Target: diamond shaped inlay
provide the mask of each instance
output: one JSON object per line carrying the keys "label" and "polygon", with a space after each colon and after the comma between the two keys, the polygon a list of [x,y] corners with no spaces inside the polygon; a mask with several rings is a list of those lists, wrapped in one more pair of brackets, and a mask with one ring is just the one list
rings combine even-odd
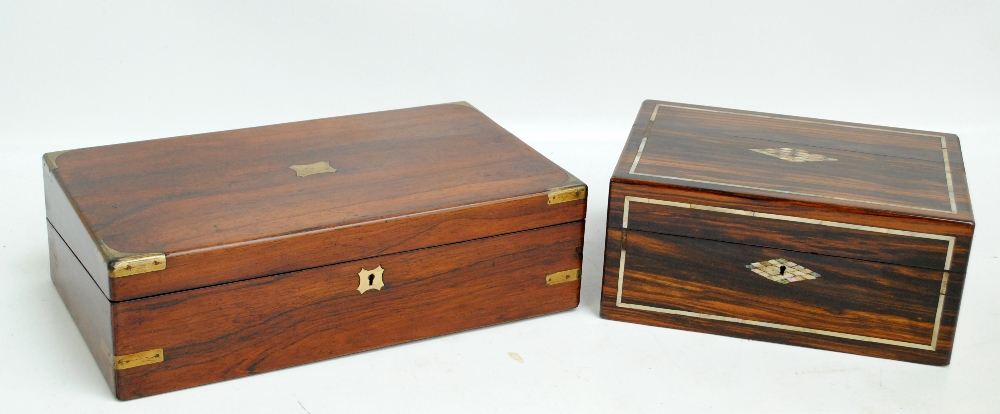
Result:
{"label": "diamond shaped inlay", "polygon": [[809,269],[783,258],[778,258],[765,261],[752,263],[745,267],[755,273],[770,280],[783,284],[805,280],[811,280],[821,277],[821,275]]}
{"label": "diamond shaped inlay", "polygon": [[837,161],[837,159],[818,154],[812,154],[805,150],[790,148],[770,148],[766,149],[751,149],[749,150],[791,162],[803,162],[826,161]]}

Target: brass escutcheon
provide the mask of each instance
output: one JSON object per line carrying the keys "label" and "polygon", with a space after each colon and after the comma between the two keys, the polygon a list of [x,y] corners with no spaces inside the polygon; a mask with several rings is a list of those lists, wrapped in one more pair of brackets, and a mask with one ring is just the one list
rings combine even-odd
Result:
{"label": "brass escutcheon", "polygon": [[369,290],[380,290],[384,287],[383,278],[382,280],[384,269],[379,265],[378,267],[372,270],[368,270],[364,268],[358,273],[359,279],[359,285],[357,290],[362,294]]}

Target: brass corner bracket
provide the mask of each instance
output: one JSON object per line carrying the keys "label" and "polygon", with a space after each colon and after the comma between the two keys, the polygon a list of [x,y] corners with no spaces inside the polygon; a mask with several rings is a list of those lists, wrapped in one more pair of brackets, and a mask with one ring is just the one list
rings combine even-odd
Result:
{"label": "brass corner bracket", "polygon": [[99,240],[98,246],[104,259],[108,265],[109,275],[112,278],[116,278],[163,270],[166,268],[166,258],[164,253],[124,253],[116,250],[106,245],[103,240]]}
{"label": "brass corner bracket", "polygon": [[572,201],[584,199],[587,197],[587,187],[585,186],[561,187],[552,188],[548,190],[548,204],[555,204]]}
{"label": "brass corner bracket", "polygon": [[546,276],[546,285],[549,286],[567,282],[579,280],[580,270],[579,268],[553,273]]}
{"label": "brass corner bracket", "polygon": [[469,107],[478,111],[479,111],[478,108],[475,107],[468,102],[464,101],[460,101],[456,102],[451,102],[447,104],[458,105]]}
{"label": "brass corner bracket", "polygon": [[568,172],[566,172],[568,178],[562,185],[548,189],[548,204],[555,204],[577,200],[586,199],[587,195],[587,187],[584,183]]}
{"label": "brass corner bracket", "polygon": [[63,151],[58,151],[46,153],[42,156],[45,163],[50,171],[54,170],[58,168],[57,162],[56,161],[59,156],[72,150],[65,150]]}
{"label": "brass corner bracket", "polygon": [[162,348],[160,348],[136,353],[113,357],[113,363],[114,369],[119,370],[163,362],[164,360],[164,353]]}

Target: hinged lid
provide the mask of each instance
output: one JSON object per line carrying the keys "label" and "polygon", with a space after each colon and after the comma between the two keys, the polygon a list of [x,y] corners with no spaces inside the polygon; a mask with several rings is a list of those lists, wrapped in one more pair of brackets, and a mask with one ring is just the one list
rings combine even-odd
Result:
{"label": "hinged lid", "polygon": [[[649,226],[643,230],[668,232],[669,220],[702,220],[709,211],[716,227],[748,226],[745,233],[773,233],[766,237],[751,237],[731,241],[895,263],[964,272],[974,222],[959,142],[955,135],[647,100],[642,106],[613,177],[609,226],[633,228],[643,225],[632,216],[623,214],[627,196],[658,217],[663,226]],[[830,248],[832,242],[814,237],[819,233],[831,238],[853,238],[868,251]],[[928,259],[913,249],[941,250],[940,258]],[[709,230],[683,235],[712,238]]]}
{"label": "hinged lid", "polygon": [[299,122],[45,154],[47,217],[111,300],[119,301],[485,237],[581,220],[585,213],[586,186],[465,102]]}

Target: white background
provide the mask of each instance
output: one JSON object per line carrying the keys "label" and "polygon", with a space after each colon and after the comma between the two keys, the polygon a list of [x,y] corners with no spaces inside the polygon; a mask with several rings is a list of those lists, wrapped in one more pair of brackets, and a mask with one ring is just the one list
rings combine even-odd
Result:
{"label": "white background", "polygon": [[[0,386],[0,412],[197,412],[340,413],[420,411],[451,412],[1000,412],[1000,258],[1000,192],[997,188],[1000,127],[1000,5],[996,2],[610,2],[392,2],[147,2],[0,2]],[[466,100],[590,185],[581,306],[574,311],[384,349],[124,403],[113,398],[49,279],[41,173],[43,152],[454,101]],[[597,315],[608,180],[637,111],[645,98],[953,133],[960,135],[978,224],[951,367],[943,368],[601,320]],[[523,364],[507,356],[517,351]]]}

